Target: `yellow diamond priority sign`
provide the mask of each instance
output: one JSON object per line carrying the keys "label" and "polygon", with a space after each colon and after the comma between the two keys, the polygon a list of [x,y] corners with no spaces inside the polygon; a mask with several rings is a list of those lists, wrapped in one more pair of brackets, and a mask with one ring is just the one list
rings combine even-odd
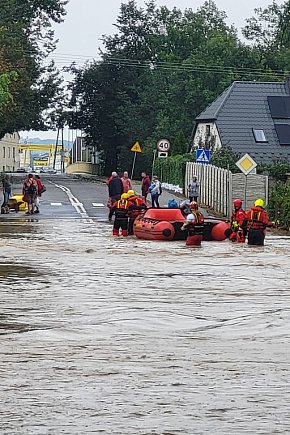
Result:
{"label": "yellow diamond priority sign", "polygon": [[236,164],[241,171],[246,175],[248,175],[255,167],[256,169],[257,164],[252,158],[249,154],[245,154]]}
{"label": "yellow diamond priority sign", "polygon": [[132,153],[133,152],[141,153],[142,152],[139,142],[136,142],[131,149]]}

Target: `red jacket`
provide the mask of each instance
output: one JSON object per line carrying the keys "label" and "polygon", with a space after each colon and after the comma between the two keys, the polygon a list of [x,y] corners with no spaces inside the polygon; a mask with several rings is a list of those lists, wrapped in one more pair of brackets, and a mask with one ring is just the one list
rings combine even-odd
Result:
{"label": "red jacket", "polygon": [[141,187],[142,195],[145,196],[148,192],[149,188],[151,184],[151,182],[149,177],[148,175],[146,176],[142,179],[142,183]]}
{"label": "red jacket", "polygon": [[242,226],[243,223],[246,215],[245,211],[241,208],[237,210],[235,210],[235,211],[231,217],[231,224],[234,230],[236,227],[237,224],[238,226],[237,228]]}
{"label": "red jacket", "polygon": [[43,185],[40,179],[35,178],[36,183],[37,183],[38,194],[39,198],[41,196],[41,192],[43,188]]}
{"label": "red jacket", "polygon": [[261,207],[253,207],[247,212],[245,216],[247,223],[247,229],[259,230],[263,230],[268,226],[273,226],[273,224],[269,219],[265,210]]}

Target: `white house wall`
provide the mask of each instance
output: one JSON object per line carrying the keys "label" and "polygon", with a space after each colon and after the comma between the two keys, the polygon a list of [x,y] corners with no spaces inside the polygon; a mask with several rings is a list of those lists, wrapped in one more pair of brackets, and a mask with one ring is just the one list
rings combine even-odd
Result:
{"label": "white house wall", "polygon": [[[193,141],[193,148],[196,149],[201,147],[205,147],[206,144],[209,138],[211,139],[211,143],[214,139],[215,146],[213,148],[218,149],[222,147],[222,145],[217,127],[215,123],[199,123],[197,127]],[[210,136],[207,135],[210,130]]]}
{"label": "white house wall", "polygon": [[12,171],[16,170],[19,166],[19,135],[17,132],[12,134],[6,134],[0,141],[0,172],[5,171]]}

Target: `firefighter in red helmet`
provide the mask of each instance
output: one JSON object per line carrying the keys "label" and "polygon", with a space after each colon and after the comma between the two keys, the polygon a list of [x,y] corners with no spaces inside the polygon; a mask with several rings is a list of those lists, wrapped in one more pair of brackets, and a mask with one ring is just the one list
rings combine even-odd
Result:
{"label": "firefighter in red helmet", "polygon": [[246,234],[246,230],[243,226],[243,224],[245,217],[245,212],[242,207],[242,200],[236,198],[233,202],[233,213],[231,217],[231,232],[229,238],[232,242],[244,243],[245,241]]}

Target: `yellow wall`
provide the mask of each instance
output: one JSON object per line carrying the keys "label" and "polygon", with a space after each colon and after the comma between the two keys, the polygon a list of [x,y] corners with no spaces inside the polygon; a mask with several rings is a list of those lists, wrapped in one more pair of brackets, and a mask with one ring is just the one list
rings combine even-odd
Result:
{"label": "yellow wall", "polygon": [[66,173],[70,174],[77,173],[82,173],[93,174],[93,165],[90,163],[80,162],[76,162],[78,163],[71,164],[66,167]]}

